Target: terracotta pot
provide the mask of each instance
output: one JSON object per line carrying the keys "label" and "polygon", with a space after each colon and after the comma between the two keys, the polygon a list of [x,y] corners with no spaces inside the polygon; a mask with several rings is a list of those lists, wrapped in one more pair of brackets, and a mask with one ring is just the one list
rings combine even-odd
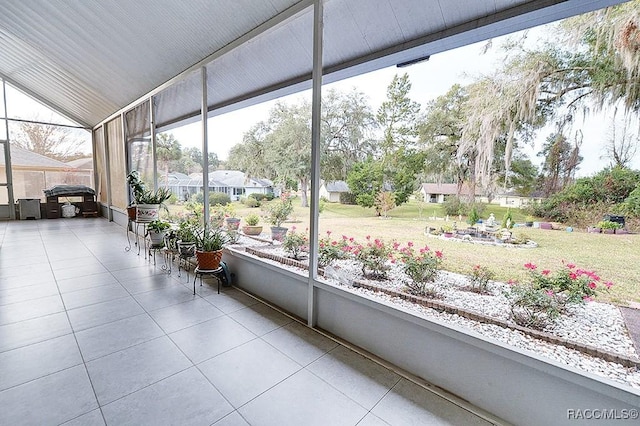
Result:
{"label": "terracotta pot", "polygon": [[260,226],[251,226],[247,225],[242,228],[243,233],[247,235],[260,235],[264,227]]}
{"label": "terracotta pot", "polygon": [[127,209],[128,218],[130,221],[134,221],[136,220],[137,212],[137,207],[135,206],[128,206]]}
{"label": "terracotta pot", "polygon": [[223,253],[223,250],[221,250],[210,252],[205,252],[196,250],[196,256],[199,270],[213,270],[217,269],[220,265]]}

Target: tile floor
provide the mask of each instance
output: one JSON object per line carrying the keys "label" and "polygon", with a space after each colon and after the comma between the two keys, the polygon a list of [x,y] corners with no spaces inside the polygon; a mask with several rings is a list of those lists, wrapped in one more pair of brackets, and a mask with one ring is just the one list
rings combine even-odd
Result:
{"label": "tile floor", "polygon": [[296,425],[469,425],[490,423],[315,332],[232,287],[217,295],[215,286],[206,284],[194,295],[185,275],[163,273],[159,260],[155,266],[134,251],[123,251],[126,241],[124,229],[104,219],[76,219],[0,222],[0,425],[8,425]]}

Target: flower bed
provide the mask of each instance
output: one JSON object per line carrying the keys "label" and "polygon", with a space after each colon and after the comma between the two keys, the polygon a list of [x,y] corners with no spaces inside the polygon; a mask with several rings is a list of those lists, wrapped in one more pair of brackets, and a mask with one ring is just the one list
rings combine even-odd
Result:
{"label": "flower bed", "polygon": [[[340,259],[320,273],[325,281],[355,293],[381,299],[410,310],[416,315],[443,320],[472,329],[490,338],[501,340],[514,346],[528,349],[571,366],[595,373],[635,387],[640,387],[640,363],[619,310],[614,306],[597,302],[581,303],[568,306],[565,314],[559,317],[555,323],[539,331],[515,325],[510,317],[510,307],[507,295],[511,286],[507,283],[488,281],[483,292],[468,291],[473,286],[469,276],[439,271],[435,280],[428,285],[439,293],[439,299],[432,299],[410,294],[407,290],[411,281],[405,272],[406,265],[400,261],[386,263],[385,272],[389,278],[375,280],[362,277],[362,266],[351,259]],[[290,268],[306,268],[306,262],[289,259],[281,246],[247,248],[248,253],[267,259],[273,263],[286,264]],[[351,240],[351,250],[357,245]]]}

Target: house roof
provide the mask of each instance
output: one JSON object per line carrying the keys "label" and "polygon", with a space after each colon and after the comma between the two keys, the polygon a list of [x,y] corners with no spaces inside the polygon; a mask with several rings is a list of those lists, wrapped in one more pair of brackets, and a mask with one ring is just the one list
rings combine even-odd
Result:
{"label": "house roof", "polygon": [[[73,169],[74,167],[65,163],[22,148],[16,145],[11,145],[11,164],[13,168],[22,167],[50,169]],[[0,165],[4,166],[5,164],[4,156],[0,154]]]}
{"label": "house roof", "polygon": [[[436,195],[440,194],[445,195],[453,195],[457,194],[457,184],[451,183],[422,183],[422,191],[426,194],[432,194]],[[470,189],[467,185],[463,185],[461,190],[461,194],[469,195]],[[475,195],[482,195],[478,187],[477,186],[475,190]]]}
{"label": "house roof", "polygon": [[[266,179],[260,179],[252,178],[246,179],[244,172],[233,170],[217,170],[209,173],[209,187],[227,187],[236,188],[259,187],[272,187],[272,182]],[[202,175],[198,174],[192,174],[188,176],[182,173],[173,172],[169,174],[168,184],[171,186],[181,186],[202,187]]]}
{"label": "house roof", "polygon": [[66,163],[68,165],[75,168],[82,169],[93,169],[93,160],[92,156],[87,158],[82,158],[70,161]]}
{"label": "house roof", "polygon": [[[177,81],[183,92],[158,111],[158,126],[198,115],[200,109],[199,92],[202,88],[199,71],[203,65],[207,68],[209,109],[213,115],[310,88],[313,46],[313,0],[192,0],[188,1],[162,0],[119,1],[113,0],[3,0],[0,18],[0,75],[11,84],[80,124],[91,127],[154,94],[171,95]],[[422,60],[433,54],[622,2],[616,0],[324,0],[324,83],[330,82],[393,65]]]}
{"label": "house roof", "polygon": [[340,181],[329,181],[325,183],[325,189],[329,192],[339,192],[337,193],[345,192],[349,192],[350,190],[348,184],[344,181],[338,180]]}

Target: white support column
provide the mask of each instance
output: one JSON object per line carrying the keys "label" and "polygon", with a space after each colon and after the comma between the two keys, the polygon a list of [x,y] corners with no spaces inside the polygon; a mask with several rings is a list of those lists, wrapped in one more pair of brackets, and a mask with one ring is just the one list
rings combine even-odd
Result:
{"label": "white support column", "polygon": [[208,169],[209,165],[208,152],[208,136],[207,115],[208,111],[207,86],[207,73],[206,66],[201,67],[202,87],[202,104],[201,109],[202,131],[203,182],[203,192],[204,214],[204,224],[206,228],[208,225],[210,216],[209,207],[209,193],[208,189],[209,175]]}
{"label": "white support column", "polygon": [[3,93],[4,116],[6,135],[4,143],[2,144],[4,148],[5,170],[6,178],[6,185],[8,197],[8,206],[9,220],[16,220],[15,211],[15,202],[13,188],[12,170],[11,163],[10,143],[8,121],[8,116],[6,92],[6,84],[4,79],[2,79]]}
{"label": "white support column", "polygon": [[109,147],[110,145],[107,126],[108,122],[104,122],[102,126],[103,136],[104,149],[105,167],[105,182],[107,194],[107,213],[109,221],[113,221],[112,200],[112,187],[110,175],[111,168]]}
{"label": "white support column", "polygon": [[153,185],[155,190],[159,189],[158,188],[158,182],[157,159],[156,134],[155,127],[155,113],[153,105],[153,95],[149,99],[149,107],[150,129],[150,136],[152,143],[153,170]]}
{"label": "white support column", "polygon": [[312,96],[311,157],[311,189],[309,261],[308,304],[308,325],[311,327],[315,326],[317,317],[315,306],[315,282],[317,278],[318,257],[319,201],[320,159],[321,104],[321,99],[323,56],[323,0],[314,0],[313,48]]}

